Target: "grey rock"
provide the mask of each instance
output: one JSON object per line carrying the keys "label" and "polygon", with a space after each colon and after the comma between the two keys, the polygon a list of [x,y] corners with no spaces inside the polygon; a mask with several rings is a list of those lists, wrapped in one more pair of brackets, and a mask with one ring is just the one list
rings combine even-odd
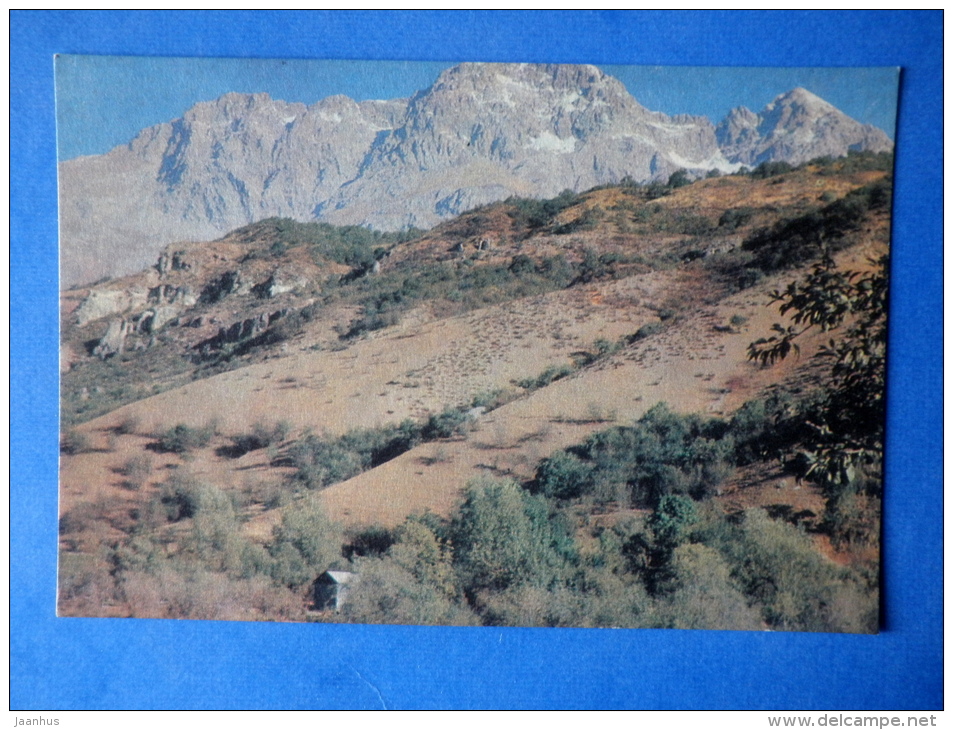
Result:
{"label": "grey rock", "polygon": [[261,298],[274,298],[283,294],[292,292],[301,287],[307,285],[307,279],[297,275],[294,272],[283,269],[279,269],[271,274],[266,280],[252,287],[251,291]]}
{"label": "grey rock", "polygon": [[753,167],[763,162],[782,161],[797,165],[822,156],[842,157],[852,150],[879,152],[892,150],[894,144],[883,131],[852,119],[812,93],[802,88],[797,88],[779,96],[757,115],[743,106],[732,110],[716,129],[717,140],[729,161]]}
{"label": "grey rock", "polygon": [[106,332],[94,349],[92,354],[104,360],[113,355],[120,354],[124,351],[126,337],[135,330],[134,324],[124,319],[113,319],[109,324]]}
{"label": "grey rock", "polygon": [[91,322],[107,317],[126,313],[147,303],[150,290],[135,287],[128,289],[102,288],[92,289],[77,309],[75,313],[75,322],[81,327]]}

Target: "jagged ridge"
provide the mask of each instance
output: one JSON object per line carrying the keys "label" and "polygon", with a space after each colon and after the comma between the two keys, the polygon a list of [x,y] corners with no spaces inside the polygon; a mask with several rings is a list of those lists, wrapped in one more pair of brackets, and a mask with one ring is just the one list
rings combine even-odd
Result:
{"label": "jagged ridge", "polygon": [[162,246],[174,240],[214,238],[241,225],[273,216],[371,226],[383,230],[430,226],[470,208],[514,195],[550,197],[567,188],[578,191],[630,177],[639,181],[665,179],[679,167],[702,173],[713,168],[725,171],[771,159],[798,163],[820,155],[841,156],[851,149],[881,151],[893,146],[882,131],[856,122],[802,88],[781,96],[758,114],[739,107],[715,128],[706,118],[650,112],[638,103],[618,80],[591,66],[520,64],[461,64],[442,73],[431,87],[408,99],[356,102],[344,96],[331,96],[310,106],[271,99],[267,94],[227,94],[218,100],[198,103],[177,120],[144,130],[133,141],[106,154],[67,161],[60,165],[62,280],[66,286],[138,270],[153,260]]}

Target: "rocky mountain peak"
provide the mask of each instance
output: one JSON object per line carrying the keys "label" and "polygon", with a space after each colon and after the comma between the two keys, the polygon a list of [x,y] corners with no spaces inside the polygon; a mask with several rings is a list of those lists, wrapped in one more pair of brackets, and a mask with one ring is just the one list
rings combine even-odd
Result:
{"label": "rocky mountain peak", "polygon": [[797,165],[822,156],[843,156],[850,150],[889,151],[894,145],[882,130],[858,122],[806,89],[798,87],[777,97],[757,114],[744,107],[734,108],[716,128],[717,141],[730,162],[752,166],[768,161],[783,161]]}
{"label": "rocky mountain peak", "polygon": [[779,159],[796,164],[820,155],[844,155],[850,149],[888,150],[893,146],[884,133],[853,121],[804,88],[782,94],[758,114],[740,106],[715,128],[706,117],[670,116],[643,108],[620,81],[591,65],[463,63],[443,71],[431,86],[406,99],[358,102],[345,96],[331,96],[311,105],[274,99],[266,93],[232,93],[194,105],[179,119],[143,130],[133,142],[102,155],[67,161],[60,165],[62,273],[65,286],[131,272],[148,265],[163,246],[175,240],[209,240],[246,224],[269,217],[287,217],[394,230],[411,226],[426,228],[465,210],[512,196],[551,197],[567,188],[578,191],[630,177],[636,181],[664,180],[681,167],[697,174]]}

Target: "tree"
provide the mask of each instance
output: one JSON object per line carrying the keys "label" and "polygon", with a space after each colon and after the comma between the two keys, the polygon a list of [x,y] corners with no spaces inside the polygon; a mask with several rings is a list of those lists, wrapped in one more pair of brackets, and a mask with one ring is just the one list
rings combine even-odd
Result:
{"label": "tree", "polygon": [[299,504],[290,505],[284,512],[281,523],[273,528],[273,540],[269,547],[273,562],[273,576],[277,582],[293,587],[299,587],[317,578],[335,559],[340,557],[341,535],[339,529],[325,515],[317,501],[312,497],[308,497]]}
{"label": "tree", "polygon": [[792,282],[784,292],[772,292],[772,301],[780,304],[781,314],[792,313],[792,326],[774,325],[775,335],[749,344],[748,358],[767,366],[800,351],[796,340],[809,331],[839,332],[841,337],[832,337],[817,355],[831,362],[830,383],[819,406],[801,414],[812,434],[803,441],[804,476],[820,484],[826,496],[828,517],[833,519],[841,509],[853,504],[857,495],[877,496],[883,446],[886,338],[887,274],[888,256],[871,261],[872,269],[866,272],[838,270],[830,257],[825,256],[803,281]]}
{"label": "tree", "polygon": [[698,514],[693,500],[681,495],[665,495],[660,500],[658,506],[648,520],[647,525],[651,529],[655,544],[660,547],[673,550],[684,541],[688,529],[698,521]]}
{"label": "tree", "polygon": [[561,522],[553,519],[544,498],[527,493],[511,481],[481,480],[470,485],[464,502],[452,521],[451,532],[455,563],[464,589],[471,595],[486,589],[498,591],[524,583],[546,587],[558,580],[573,550],[572,536]]}
{"label": "tree", "polygon": [[669,178],[667,183],[670,188],[678,188],[691,184],[691,179],[688,173],[685,169],[679,169],[672,173]]}
{"label": "tree", "polygon": [[578,497],[585,493],[592,486],[593,467],[590,463],[584,462],[574,455],[565,451],[559,451],[540,462],[536,475],[536,482],[540,491],[548,497],[553,497],[563,499],[570,499]]}

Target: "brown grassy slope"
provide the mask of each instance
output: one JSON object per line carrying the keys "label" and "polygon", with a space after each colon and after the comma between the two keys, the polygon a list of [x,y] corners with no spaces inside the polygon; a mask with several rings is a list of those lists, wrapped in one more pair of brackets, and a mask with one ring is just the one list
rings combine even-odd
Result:
{"label": "brown grassy slope", "polygon": [[[288,470],[271,466],[263,450],[235,460],[215,453],[233,434],[245,433],[257,422],[290,421],[296,435],[306,428],[336,434],[354,428],[391,423],[467,403],[477,394],[570,361],[572,352],[589,349],[596,338],[614,340],[657,318],[652,308],[665,301],[679,302],[687,314],[662,333],[631,346],[596,365],[484,416],[466,440],[428,444],[323,493],[324,504],[334,517],[350,523],[398,522],[407,514],[428,509],[445,515],[453,508],[467,479],[482,472],[530,477],[538,459],[607,425],[607,419],[630,422],[658,401],[667,401],[677,410],[727,414],[788,371],[805,365],[811,347],[805,343],[802,359],[771,370],[758,369],[745,361],[745,347],[778,319],[766,306],[768,291],[798,274],[788,274],[715,304],[706,303],[715,296],[698,266],[639,274],[503,304],[455,317],[435,319],[422,307],[398,325],[376,333],[339,352],[312,352],[305,336],[281,357],[211,377],[132,404],[78,427],[91,438],[95,451],[62,458],[61,513],[89,503],[98,507],[103,540],[121,536],[133,510],[148,499],[175,469],[185,468],[203,480],[236,492],[258,490],[263,483],[279,484]],[[803,206],[817,198],[811,177],[793,175],[781,185],[739,177],[707,181],[680,190],[652,205],[721,209],[735,204]],[[126,488],[120,469],[130,459],[144,453],[151,439],[141,434],[159,432],[177,423],[200,425],[216,420],[221,435],[186,458],[166,454],[155,457],[153,472],[138,492]],[[657,246],[687,237],[608,236],[612,222],[578,236],[579,241],[607,246]],[[546,235],[516,243],[525,251],[546,251],[548,246],[574,246],[567,237]],[[250,532],[265,538],[279,513],[273,510],[249,523]],[[597,199],[610,208],[622,193],[605,189],[583,197],[582,207]],[[850,189],[871,175],[865,173],[826,184]],[[747,326],[731,333],[724,329],[733,314],[748,318]],[[856,263],[874,250],[868,246],[845,252]],[[138,422],[138,435],[116,434],[121,423]],[[513,255],[491,249],[487,257]]]}
{"label": "brown grassy slope", "polygon": [[[518,301],[439,321],[406,319],[402,324],[379,332],[339,352],[303,352],[211,377],[125,406],[75,429],[90,437],[96,452],[63,458],[61,474],[63,510],[86,494],[105,490],[120,500],[124,495],[111,488],[123,482],[115,470],[149,443],[140,437],[115,434],[126,423],[135,423],[140,433],[159,434],[180,422],[198,428],[214,420],[223,437],[249,432],[256,422],[288,421],[296,435],[306,429],[336,435],[354,428],[379,426],[409,418],[419,419],[453,405],[467,405],[476,395],[497,388],[512,387],[511,381],[534,376],[549,366],[570,364],[572,352],[589,349],[596,338],[615,340],[638,329],[644,323],[658,318],[640,302],[654,300],[670,278],[663,275],[602,283]],[[215,457],[214,448],[221,440],[193,455],[189,469],[232,487],[251,471],[245,461]]]}

